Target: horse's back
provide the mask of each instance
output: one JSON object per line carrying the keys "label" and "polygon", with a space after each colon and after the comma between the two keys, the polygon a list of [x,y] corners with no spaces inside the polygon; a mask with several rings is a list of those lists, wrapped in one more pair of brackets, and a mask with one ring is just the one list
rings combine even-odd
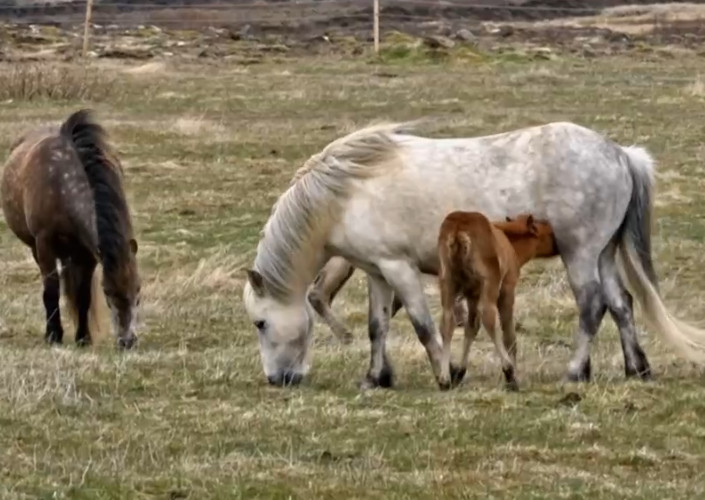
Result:
{"label": "horse's back", "polygon": [[24,141],[16,147],[6,165],[2,183],[3,207],[9,227],[28,245],[39,233],[47,233],[67,241],[77,234],[80,241],[92,245],[96,242],[92,191],[77,155],[69,140],[58,134],[56,130],[45,128],[26,134]]}

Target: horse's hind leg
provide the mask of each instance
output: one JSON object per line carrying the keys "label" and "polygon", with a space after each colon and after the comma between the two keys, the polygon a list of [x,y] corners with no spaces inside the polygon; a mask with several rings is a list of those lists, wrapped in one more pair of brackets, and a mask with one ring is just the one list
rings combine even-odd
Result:
{"label": "horse's hind leg", "polygon": [[567,376],[568,380],[576,382],[589,381],[591,376],[590,347],[606,311],[606,305],[599,277],[597,261],[597,255],[594,256],[568,259],[566,265],[569,281],[579,309],[579,323],[575,341],[575,349],[574,354],[570,362]]}
{"label": "horse's hind leg", "polygon": [[477,297],[467,296],[467,316],[464,322],[464,334],[463,349],[460,364],[455,374],[452,374],[452,383],[455,387],[460,384],[466,375],[469,364],[469,357],[471,347],[478,334],[480,326],[480,319],[478,313]]}
{"label": "horse's hind leg", "polygon": [[625,373],[628,378],[638,376],[643,379],[648,379],[651,375],[651,370],[646,355],[638,342],[633,313],[633,299],[622,283],[615,261],[616,245],[610,244],[600,256],[599,267],[602,288],[609,311],[618,328],[625,362]]}
{"label": "horse's hind leg", "polygon": [[491,280],[495,283],[485,283],[480,300],[480,310],[482,323],[494,344],[497,353],[500,359],[503,371],[506,381],[506,385],[509,390],[517,390],[517,383],[515,379],[515,369],[513,360],[509,353],[505,347],[502,330],[497,327],[497,320],[499,313],[497,305],[499,301],[500,294],[496,284],[499,280]]}
{"label": "horse's hind leg", "polygon": [[517,348],[513,314],[516,283],[504,283],[501,290],[498,301],[498,306],[503,338],[503,344],[511,359],[512,363],[511,370],[504,372],[508,390],[518,390],[518,385],[515,377]]}
{"label": "horse's hind leg", "polygon": [[80,265],[73,264],[76,266],[74,270],[76,280],[76,303],[78,322],[75,339],[76,344],[80,346],[91,345],[91,336],[89,328],[88,314],[91,307],[92,289],[92,279],[96,267],[96,263],[85,263]]}
{"label": "horse's hind leg", "polygon": [[386,351],[386,340],[390,319],[390,310],[393,292],[389,285],[381,277],[368,275],[369,309],[368,321],[369,335],[371,346],[371,353],[370,366],[365,379],[362,384],[363,389],[382,387],[388,388],[393,386],[393,371],[388,359]]}
{"label": "horse's hind leg", "polygon": [[63,329],[61,323],[61,317],[59,308],[60,294],[60,281],[59,274],[57,270],[57,257],[52,248],[49,238],[43,236],[37,238],[35,247],[33,253],[40,269],[43,282],[43,301],[45,309],[46,321],[45,340],[50,343],[61,343],[63,338]]}

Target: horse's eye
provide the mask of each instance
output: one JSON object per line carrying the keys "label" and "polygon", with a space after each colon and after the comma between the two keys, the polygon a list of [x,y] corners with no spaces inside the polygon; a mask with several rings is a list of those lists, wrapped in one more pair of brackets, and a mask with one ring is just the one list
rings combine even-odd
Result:
{"label": "horse's eye", "polygon": [[254,322],[255,327],[260,331],[263,331],[265,327],[266,324],[265,321],[261,320]]}

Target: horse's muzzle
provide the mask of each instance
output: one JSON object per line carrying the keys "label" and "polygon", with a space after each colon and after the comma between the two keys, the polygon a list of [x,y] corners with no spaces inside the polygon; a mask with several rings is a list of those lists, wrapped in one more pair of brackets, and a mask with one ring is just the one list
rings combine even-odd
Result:
{"label": "horse's muzzle", "polygon": [[298,386],[303,379],[303,375],[298,373],[290,372],[284,372],[276,375],[268,376],[267,378],[270,385],[278,386],[282,387],[289,386]]}
{"label": "horse's muzzle", "polygon": [[118,348],[122,350],[130,350],[136,345],[137,341],[137,335],[129,335],[131,336],[123,337],[119,338],[117,342],[118,344]]}

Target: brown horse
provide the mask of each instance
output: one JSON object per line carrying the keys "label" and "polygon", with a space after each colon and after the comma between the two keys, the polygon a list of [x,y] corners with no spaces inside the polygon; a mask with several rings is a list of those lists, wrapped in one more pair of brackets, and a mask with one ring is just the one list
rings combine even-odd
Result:
{"label": "brown horse", "polygon": [[122,167],[107,139],[106,132],[93,118],[90,110],[80,110],[69,117],[60,127],[47,126],[28,132],[14,144],[3,173],[1,189],[3,210],[8,226],[19,239],[30,247],[41,272],[43,283],[43,300],[46,313],[46,340],[50,343],[62,343],[63,333],[59,304],[61,283],[57,271],[57,261],[61,261],[61,279],[64,293],[77,324],[75,340],[79,346],[91,343],[91,329],[98,321],[100,304],[97,298],[99,283],[95,271],[99,262],[103,269],[103,291],[110,310],[119,348],[131,348],[136,341],[136,315],[140,294],[140,281],[136,260],[137,244],[134,238],[131,220],[122,185]]}
{"label": "brown horse", "polygon": [[[545,258],[559,255],[551,226],[546,222],[535,221],[532,215],[521,215],[514,220],[492,223],[481,213],[456,211],[447,215],[440,228],[438,246],[440,263],[439,284],[441,294],[442,312],[441,332],[443,341],[442,373],[439,382],[441,389],[447,389],[461,381],[467,370],[470,348],[479,330],[480,320],[491,338],[500,357],[508,389],[517,391],[518,387],[515,377],[516,355],[516,344],[513,317],[514,298],[521,267],[533,258]],[[454,328],[453,305],[458,296],[464,297],[468,306],[468,318],[465,324],[465,334],[463,352],[460,367],[450,367],[450,345]],[[501,337],[496,325],[498,312],[501,325]]]}

